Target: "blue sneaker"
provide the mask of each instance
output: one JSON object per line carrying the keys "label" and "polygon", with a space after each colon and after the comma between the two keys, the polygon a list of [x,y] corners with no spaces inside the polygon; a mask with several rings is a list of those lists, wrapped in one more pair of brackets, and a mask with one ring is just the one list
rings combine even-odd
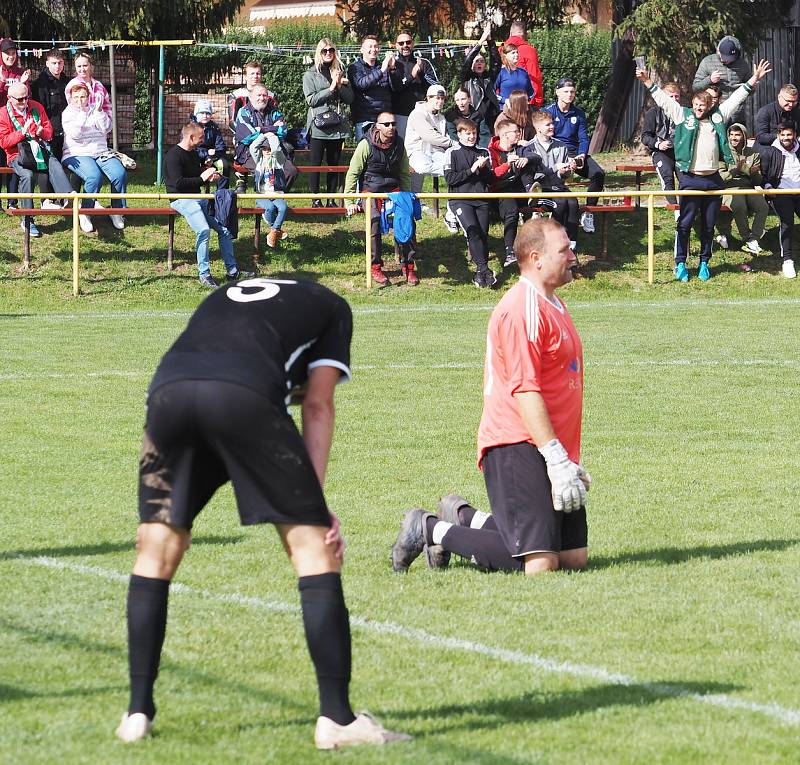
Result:
{"label": "blue sneaker", "polygon": [[687,269],[685,263],[681,262],[676,264],[674,270],[675,279],[684,283],[689,281],[689,274]]}
{"label": "blue sneaker", "polygon": [[698,278],[703,281],[708,281],[711,277],[710,271],[707,262],[701,261],[698,271]]}
{"label": "blue sneaker", "polygon": [[[30,223],[30,236],[33,238],[37,238],[41,237],[41,233],[31,218]],[[25,220],[21,220],[21,227],[24,231],[26,226]]]}

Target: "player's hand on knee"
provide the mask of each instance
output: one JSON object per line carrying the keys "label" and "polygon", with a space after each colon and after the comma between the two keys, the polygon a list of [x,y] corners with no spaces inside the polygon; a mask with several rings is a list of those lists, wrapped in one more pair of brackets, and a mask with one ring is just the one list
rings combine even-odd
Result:
{"label": "player's hand on knee", "polygon": [[334,545],[334,556],[339,562],[343,560],[346,543],[341,531],[340,522],[336,514],[329,511],[332,523],[331,527],[326,534],[324,540],[326,545]]}
{"label": "player's hand on knee", "polygon": [[558,512],[570,512],[580,509],[585,503],[587,488],[592,479],[582,466],[570,460],[568,454],[558,439],[554,439],[538,449],[546,461],[546,467],[551,486],[554,509]]}

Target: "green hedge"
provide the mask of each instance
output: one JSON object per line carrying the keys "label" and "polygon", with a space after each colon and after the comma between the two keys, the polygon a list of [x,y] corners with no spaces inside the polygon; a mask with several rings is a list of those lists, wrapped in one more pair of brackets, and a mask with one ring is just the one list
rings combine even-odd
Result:
{"label": "green hedge", "polygon": [[[305,126],[307,108],[302,91],[302,78],[309,65],[303,61],[304,53],[278,53],[192,47],[169,49],[167,61],[168,75],[174,81],[180,74],[186,82],[180,87],[188,91],[207,89],[215,76],[252,58],[261,61],[266,85],[278,94],[282,108],[292,126]],[[586,111],[590,127],[594,125],[609,83],[611,68],[611,35],[606,32],[587,33],[583,28],[568,27],[551,30],[534,30],[530,36],[531,43],[537,47],[545,85],[545,103],[553,102],[555,82],[564,75],[573,76],[578,84],[578,104]],[[314,45],[325,35],[353,49],[355,43],[343,39],[340,26],[329,23],[295,23],[271,27],[268,37],[246,30],[234,30],[208,41],[233,45],[264,45],[266,40],[276,46]],[[459,71],[464,58],[465,47],[451,47],[452,57],[434,57],[433,63],[440,80],[452,94],[459,85]]]}

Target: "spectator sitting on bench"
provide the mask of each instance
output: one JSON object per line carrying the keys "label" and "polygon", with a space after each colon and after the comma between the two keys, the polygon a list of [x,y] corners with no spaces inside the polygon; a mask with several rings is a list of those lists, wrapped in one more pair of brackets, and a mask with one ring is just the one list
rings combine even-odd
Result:
{"label": "spectator sitting on bench", "polygon": [[[250,146],[250,153],[255,163],[254,176],[254,189],[256,193],[282,193],[285,187],[285,176],[284,167],[285,157],[279,140],[275,134],[266,133],[258,135]],[[263,219],[271,227],[267,237],[267,245],[273,249],[278,243],[289,236],[281,228],[289,210],[285,199],[256,199],[256,206],[264,210]]]}
{"label": "spectator sitting on bench", "polygon": [[[196,249],[200,284],[209,288],[216,288],[220,284],[211,276],[209,252],[210,228],[217,232],[221,256],[225,266],[227,280],[233,280],[252,277],[255,273],[240,270],[235,259],[231,234],[209,211],[209,199],[176,199],[169,203],[171,207],[184,217],[196,234]],[[203,168],[195,149],[203,141],[203,128],[195,122],[188,122],[181,130],[181,141],[167,152],[165,159],[165,183],[168,194],[202,194],[201,187],[207,182],[217,180],[219,174],[214,167]]]}
{"label": "spectator sitting on bench", "polygon": [[[24,194],[33,193],[34,177],[38,180],[39,188],[46,190],[48,180],[56,194],[67,195],[73,191],[59,161],[51,153],[48,142],[52,136],[52,125],[42,104],[29,99],[27,85],[17,82],[8,88],[8,102],[5,108],[0,108],[0,146],[5,150],[11,167],[19,179],[19,193]],[[27,216],[21,223],[23,229],[29,225],[30,235],[36,237],[41,235],[32,218]],[[33,200],[29,198],[20,201],[22,208],[33,209]]]}
{"label": "spectator sitting on bench", "polygon": [[469,91],[463,85],[454,93],[454,106],[444,113],[447,124],[447,132],[454,143],[459,140],[457,135],[456,122],[460,119],[468,119],[476,125],[478,130],[478,137],[477,146],[487,148],[492,135],[492,128],[485,121],[481,112],[475,109],[472,103]]}
{"label": "spectator sitting on bench", "polygon": [[521,131],[521,136],[518,143],[523,146],[533,139],[536,133],[532,117],[534,113],[529,104],[527,94],[521,90],[514,90],[509,95],[502,109],[501,116],[504,116],[517,124]]}
{"label": "spectator sitting on bench", "polygon": [[[542,191],[565,192],[570,191],[563,180],[575,169],[576,158],[571,158],[566,144],[554,138],[554,123],[551,115],[543,110],[533,113],[533,121],[536,131],[536,136],[520,154],[524,157],[537,156],[541,161],[540,175],[536,174],[533,180],[539,184]],[[579,206],[576,198],[544,199],[535,201],[536,206],[542,206],[552,210],[552,215],[565,229],[570,239],[570,246],[574,254],[577,249],[577,237],[579,226]]]}
{"label": "spectator sitting on bench", "polygon": [[[552,115],[554,123],[554,137],[567,145],[570,158],[576,159],[572,170],[580,177],[589,181],[588,192],[603,191],[604,187],[605,173],[601,166],[588,154],[590,142],[585,112],[575,105],[576,91],[575,81],[570,77],[562,77],[556,84],[556,101],[543,109]],[[595,229],[592,212],[584,212],[580,218],[580,225],[586,233],[594,233]],[[599,198],[588,196],[587,205],[596,205]]]}
{"label": "spectator sitting on bench", "polygon": [[[118,158],[107,147],[107,135],[111,128],[111,119],[107,113],[95,105],[90,105],[88,88],[82,83],[74,84],[70,91],[70,101],[61,118],[64,130],[63,166],[83,180],[85,193],[98,193],[103,183],[104,177],[109,179],[113,194],[125,194],[127,190],[127,172]],[[89,215],[79,214],[80,229],[86,234],[95,231]],[[126,226],[122,214],[110,215],[113,226],[120,231]],[[86,208],[104,208],[97,200],[83,199],[81,205]],[[125,209],[125,199],[112,199],[111,204],[112,208]]]}
{"label": "spectator sitting on bench", "polygon": [[453,140],[447,135],[446,122],[442,109],[446,95],[445,89],[442,85],[436,84],[428,87],[425,101],[418,102],[408,118],[405,145],[410,165],[414,172],[411,181],[411,190],[416,193],[421,192],[424,181],[424,175],[428,174],[441,177],[444,173],[444,152],[453,144]]}
{"label": "spectator sitting on bench", "polygon": [[[247,103],[253,87],[262,83],[262,67],[260,62],[253,60],[246,62],[243,68],[245,84],[231,93],[227,99],[227,117],[229,130],[234,134],[234,149],[235,147],[235,123],[239,110]],[[246,174],[236,171],[237,193],[244,193],[246,186]],[[275,94],[269,93],[274,98]]]}
{"label": "spectator sitting on bench", "polygon": [[191,119],[203,128],[203,143],[195,149],[203,164],[214,167],[218,172],[220,176],[216,183],[216,189],[228,188],[230,182],[229,177],[231,165],[227,157],[227,148],[220,127],[213,119],[213,105],[209,99],[198,99],[195,105],[193,115]]}
{"label": "spectator sitting on bench", "polygon": [[[277,109],[277,101],[264,85],[258,84],[253,87],[247,103],[238,112],[235,123],[235,160],[238,165],[243,166],[252,174],[255,169],[255,163],[248,148],[258,135],[265,133],[274,133],[280,139],[286,135],[287,131],[283,116]],[[297,169],[287,155],[285,162],[286,192],[290,189],[298,174]],[[236,193],[244,193],[243,181],[237,177]]]}

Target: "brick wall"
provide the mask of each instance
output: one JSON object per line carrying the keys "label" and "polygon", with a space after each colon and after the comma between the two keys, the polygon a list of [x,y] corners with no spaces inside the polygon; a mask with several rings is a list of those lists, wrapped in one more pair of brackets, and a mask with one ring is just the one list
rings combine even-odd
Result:
{"label": "brick wall", "polygon": [[164,123],[164,143],[166,148],[180,141],[180,130],[193,113],[195,103],[199,98],[210,100],[214,109],[214,119],[220,127],[228,147],[232,149],[232,135],[227,126],[227,107],[226,103],[227,93],[212,94],[206,93],[166,93],[165,98]]}

